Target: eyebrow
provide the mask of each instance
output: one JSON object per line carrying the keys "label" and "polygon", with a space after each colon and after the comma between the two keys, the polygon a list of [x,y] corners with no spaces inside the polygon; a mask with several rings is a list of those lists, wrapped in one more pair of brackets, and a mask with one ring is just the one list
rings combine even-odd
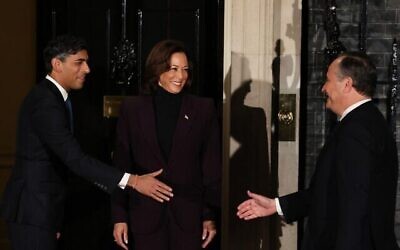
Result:
{"label": "eyebrow", "polygon": [[87,60],[89,59],[84,58],[79,58],[74,61],[79,62],[89,61]]}
{"label": "eyebrow", "polygon": [[[179,65],[172,64],[171,67],[176,66],[174,67],[179,67]],[[186,65],[181,68],[189,67],[190,66]]]}

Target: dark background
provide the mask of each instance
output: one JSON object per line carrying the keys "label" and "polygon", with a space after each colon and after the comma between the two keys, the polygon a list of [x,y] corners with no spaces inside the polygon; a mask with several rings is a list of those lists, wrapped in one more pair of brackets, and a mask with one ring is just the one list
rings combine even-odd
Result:
{"label": "dark background", "polygon": [[[84,88],[71,94],[73,105],[76,136],[85,152],[105,162],[110,163],[114,142],[115,127],[117,118],[103,118],[103,96],[114,95],[126,96],[139,94],[145,60],[151,48],[159,41],[165,39],[176,39],[185,43],[194,66],[193,82],[190,90],[193,94],[213,98],[219,111],[222,100],[222,79],[223,1],[211,0],[154,0],[126,1],[126,38],[135,44],[136,63],[134,71],[134,77],[129,83],[119,84],[111,76],[111,62],[113,50],[122,38],[123,21],[122,16],[122,0],[97,1],[93,0],[42,0],[37,2],[37,80],[42,79],[45,74],[41,52],[51,38],[66,33],[82,37],[87,41],[89,49],[89,64],[91,71],[87,78]],[[68,250],[89,249],[103,250],[115,248],[110,219],[109,196],[82,179],[72,174],[69,179],[66,218],[61,244],[63,249]],[[219,248],[219,238],[213,243],[213,249]]]}

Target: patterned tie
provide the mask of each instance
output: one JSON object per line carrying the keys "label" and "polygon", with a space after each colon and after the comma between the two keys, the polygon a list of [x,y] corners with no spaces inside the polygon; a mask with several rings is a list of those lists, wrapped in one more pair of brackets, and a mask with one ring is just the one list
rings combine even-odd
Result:
{"label": "patterned tie", "polygon": [[70,129],[73,134],[74,127],[73,129],[73,120],[72,105],[70,97],[68,96],[65,102],[66,107],[68,112],[69,120]]}

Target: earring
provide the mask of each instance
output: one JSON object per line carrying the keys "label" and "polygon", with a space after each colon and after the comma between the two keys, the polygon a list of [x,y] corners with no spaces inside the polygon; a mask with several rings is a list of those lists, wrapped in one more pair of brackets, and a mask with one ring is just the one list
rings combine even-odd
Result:
{"label": "earring", "polygon": [[162,86],[162,85],[160,81],[159,80],[158,84],[161,88]]}

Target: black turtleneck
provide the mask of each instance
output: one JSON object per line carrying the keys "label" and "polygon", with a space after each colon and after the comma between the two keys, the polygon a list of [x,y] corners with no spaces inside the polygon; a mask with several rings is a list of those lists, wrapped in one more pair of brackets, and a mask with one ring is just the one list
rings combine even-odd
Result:
{"label": "black turtleneck", "polygon": [[172,146],[172,141],[180,111],[182,101],[183,93],[174,94],[170,93],[163,89],[164,88],[159,87],[156,92],[154,96],[154,101],[156,124],[156,130],[158,138],[159,145],[164,158],[168,163],[168,161]]}

